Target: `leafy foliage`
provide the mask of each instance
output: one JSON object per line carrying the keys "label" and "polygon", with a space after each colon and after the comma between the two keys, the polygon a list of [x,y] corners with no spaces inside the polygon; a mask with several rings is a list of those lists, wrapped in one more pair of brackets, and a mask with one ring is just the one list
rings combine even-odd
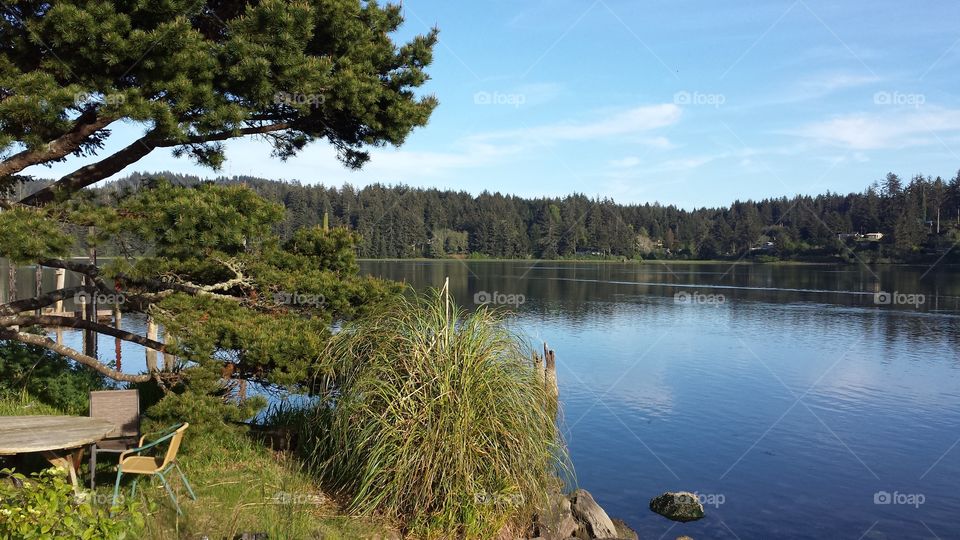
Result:
{"label": "leafy foliage", "polygon": [[56,222],[50,219],[41,211],[33,209],[17,207],[7,211],[0,211],[0,256],[6,257],[17,263],[25,263],[48,257],[58,257],[67,254],[74,241],[72,237],[65,233]]}
{"label": "leafy foliage", "polygon": [[88,411],[89,391],[105,389],[106,383],[103,377],[56,354],[45,349],[16,342],[0,340],[0,392],[15,394],[25,392],[45,404],[71,415],[86,415]]}
{"label": "leafy foliage", "polygon": [[217,253],[227,256],[234,256],[244,252],[251,243],[261,242],[270,232],[271,225],[283,218],[283,207],[263,199],[250,190],[239,186],[226,187],[202,184],[191,190],[160,181],[123,202],[121,211],[137,217],[127,221],[126,228],[137,234],[141,240],[152,246],[157,257],[181,260],[202,258]]}
{"label": "leafy foliage", "polygon": [[[809,195],[735,202],[727,207],[688,209],[658,204],[626,204],[574,194],[560,198],[524,198],[496,193],[469,193],[372,184],[361,189],[281,182],[248,177],[222,178],[217,183],[244,184],[269,200],[283,203],[289,215],[279,226],[280,236],[289,240],[299,229],[316,227],[326,213],[332,225],[347,226],[361,234],[360,256],[373,258],[470,256],[477,258],[626,257],[700,259],[752,257],[771,254],[783,259],[863,260],[907,260],[923,256],[937,260],[952,243],[950,235],[960,229],[960,175],[948,180],[918,176],[904,183],[894,174],[858,193]],[[881,243],[838,238],[839,234],[883,232]],[[139,178],[136,174],[105,189],[105,193],[124,187]],[[170,176],[183,184],[197,181],[189,176]]]}
{"label": "leafy foliage", "polygon": [[432,96],[415,96],[414,91],[429,79],[426,73],[437,38],[436,29],[398,45],[390,38],[404,22],[400,6],[350,0],[196,2],[175,0],[158,4],[121,2],[111,0],[44,2],[13,0],[7,3],[0,27],[0,41],[7,45],[0,54],[0,150],[7,152],[3,180],[30,164],[58,161],[70,155],[98,154],[113,124],[128,120],[146,126],[146,133],[124,151],[113,153],[100,168],[81,168],[62,179],[67,193],[100,180],[141,158],[153,148],[166,147],[205,166],[219,168],[224,160],[223,139],[266,133],[277,157],[288,158],[313,140],[326,139],[337,149],[339,157],[349,167],[359,167],[369,159],[366,147],[402,143],[412,129],[425,125],[437,102]]}
{"label": "leafy foliage", "polygon": [[306,446],[316,460],[320,477],[348,495],[353,509],[363,512],[381,512],[404,523],[413,533],[431,537],[492,538],[507,521],[527,515],[544,497],[563,452],[544,381],[536,375],[529,349],[509,332],[493,313],[483,310],[469,316],[453,305],[448,313],[444,298],[437,294],[431,297],[398,300],[392,307],[345,327],[333,340],[327,352],[333,363],[330,399],[319,406],[310,426],[314,441]]}
{"label": "leafy foliage", "polygon": [[[272,229],[285,215],[280,205],[266,201],[246,187],[203,184],[192,187],[174,186],[161,180],[151,180],[146,189],[128,190],[107,201],[83,196],[44,207],[45,223],[63,234],[96,225],[86,240],[130,255],[129,245],[139,246],[147,256],[114,258],[94,270],[96,279],[113,278],[117,291],[104,283],[108,293],[122,295],[121,310],[149,314],[167,332],[166,353],[176,356],[176,365],[148,366],[152,376],[167,380],[162,389],[169,394],[148,410],[158,422],[187,421],[216,430],[253,416],[264,403],[262,399],[243,400],[238,390],[239,381],[305,390],[316,377],[317,362],[330,336],[332,324],[364,314],[400,290],[397,284],[359,275],[354,251],[359,235],[344,229],[302,231],[290,242],[282,243]],[[26,391],[69,410],[86,403],[85,389],[74,391],[71,364],[50,353],[34,359],[0,360],[0,368],[6,365],[12,385],[37,364],[41,366]],[[26,238],[30,232],[19,229],[12,241]],[[6,317],[5,324],[15,324],[15,317]],[[155,393],[144,387],[144,396]]]}
{"label": "leafy foliage", "polygon": [[75,499],[72,486],[64,477],[63,472],[57,469],[47,469],[28,478],[9,469],[2,469],[0,473],[0,539],[34,540],[50,540],[62,538],[118,540],[139,538],[139,532],[143,529],[144,519],[137,503],[129,501],[117,510],[116,517],[111,517],[107,508],[98,507],[89,502],[79,502]]}

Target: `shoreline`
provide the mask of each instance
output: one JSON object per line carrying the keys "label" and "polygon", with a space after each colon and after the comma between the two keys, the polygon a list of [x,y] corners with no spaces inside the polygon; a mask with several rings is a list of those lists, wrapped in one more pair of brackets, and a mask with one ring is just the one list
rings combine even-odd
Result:
{"label": "shoreline", "polygon": [[[609,264],[658,265],[664,266],[671,265],[698,265],[719,264],[743,266],[836,266],[853,267],[857,266],[912,267],[930,267],[930,264],[919,262],[880,262],[866,263],[838,261],[834,262],[790,260],[763,262],[744,260],[731,261],[727,260],[705,259],[675,260],[669,259],[639,260],[631,259],[625,260],[603,259],[538,259],[516,258],[434,258],[422,257],[400,258],[358,258],[357,262],[467,262],[490,263],[501,262],[552,263],[586,263]],[[940,263],[935,266],[948,267],[960,267],[960,263]]]}

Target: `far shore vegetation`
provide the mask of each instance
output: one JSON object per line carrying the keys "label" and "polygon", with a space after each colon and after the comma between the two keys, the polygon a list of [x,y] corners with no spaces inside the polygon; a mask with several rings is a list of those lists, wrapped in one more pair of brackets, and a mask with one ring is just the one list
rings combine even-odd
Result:
{"label": "far shore vegetation", "polygon": [[[247,186],[266,199],[283,205],[286,214],[276,227],[277,234],[285,239],[301,228],[323,225],[347,227],[361,234],[357,256],[367,259],[438,259],[672,261],[853,263],[862,264],[927,263],[960,263],[960,253],[949,249],[960,240],[960,172],[952,180],[916,175],[907,181],[892,173],[859,193],[785,197],[755,201],[735,201],[728,207],[687,210],[661,203],[629,204],[577,194],[536,199],[486,192],[476,196],[463,192],[375,184],[360,188],[281,181],[242,176],[212,180],[218,184]],[[170,173],[136,174],[102,185],[93,191],[101,201],[140,187],[149,178],[161,176],[178,185],[197,185],[201,178]],[[27,191],[42,189],[47,183],[40,181],[26,186]]]}

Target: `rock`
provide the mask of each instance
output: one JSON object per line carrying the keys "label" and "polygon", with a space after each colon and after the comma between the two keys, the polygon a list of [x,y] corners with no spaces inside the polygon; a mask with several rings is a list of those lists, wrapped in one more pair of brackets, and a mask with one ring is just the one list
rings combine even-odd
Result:
{"label": "rock", "polygon": [[[602,539],[607,538],[617,538],[617,530],[614,524],[607,514],[595,501],[589,492],[579,488],[570,495],[571,509],[573,517],[578,521],[590,538]],[[579,533],[577,537],[583,537]]]}
{"label": "rock", "polygon": [[638,533],[631,528],[623,521],[612,517],[612,521],[616,530],[616,538],[623,540],[639,540]]}
{"label": "rock", "polygon": [[548,508],[538,515],[535,525],[535,533],[544,540],[564,540],[575,535],[580,526],[572,514],[570,500],[559,492],[552,496]]}
{"label": "rock", "polygon": [[695,494],[688,492],[668,492],[652,499],[649,504],[649,508],[654,512],[675,521],[684,522],[694,521],[704,517],[704,509],[698,498]]}

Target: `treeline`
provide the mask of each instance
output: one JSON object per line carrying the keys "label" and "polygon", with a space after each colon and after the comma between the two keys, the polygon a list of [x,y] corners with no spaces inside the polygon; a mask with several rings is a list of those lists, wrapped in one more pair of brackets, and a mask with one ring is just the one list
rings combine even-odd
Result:
{"label": "treeline", "polygon": [[[289,237],[297,228],[321,225],[325,214],[331,226],[347,226],[362,233],[361,257],[378,258],[432,257],[563,258],[584,257],[717,259],[749,257],[832,260],[914,260],[942,255],[960,236],[960,174],[948,180],[917,175],[906,181],[892,173],[859,193],[785,197],[751,201],[736,201],[728,207],[687,210],[660,204],[626,204],[574,194],[559,198],[528,198],[485,192],[476,196],[463,192],[375,184],[359,189],[349,185],[334,187],[241,176],[216,179],[217,183],[244,183],[268,199],[281,202],[289,211],[279,235]],[[101,197],[132,188],[159,175],[176,184],[198,183],[199,178],[169,173],[135,174],[97,189]]]}

